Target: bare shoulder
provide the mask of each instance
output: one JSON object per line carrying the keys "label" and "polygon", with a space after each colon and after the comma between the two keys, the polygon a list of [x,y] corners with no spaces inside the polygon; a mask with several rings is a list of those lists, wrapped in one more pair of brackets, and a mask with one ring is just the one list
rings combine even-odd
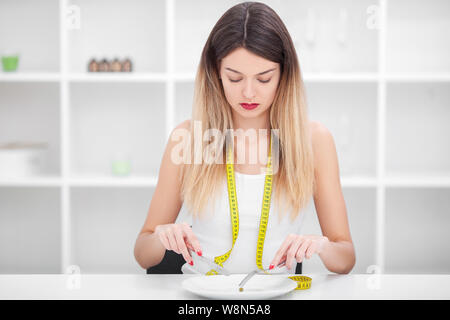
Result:
{"label": "bare shoulder", "polygon": [[176,129],[185,129],[190,130],[190,125],[191,121],[192,120],[189,119],[185,120],[178,124],[175,128]]}
{"label": "bare shoulder", "polygon": [[330,161],[336,157],[336,149],[334,139],[332,134],[326,126],[320,122],[316,121],[309,121],[309,127],[311,135],[311,141],[316,165],[322,164],[326,161]]}
{"label": "bare shoulder", "polygon": [[[190,123],[192,122],[188,119],[183,121],[174,127],[171,132],[168,140],[163,160],[167,162],[169,159],[169,155],[172,155],[172,153],[176,149],[184,146],[184,143],[188,142],[188,137],[190,133]],[[171,163],[168,167],[173,168],[178,167],[176,160],[175,163]]]}
{"label": "bare shoulder", "polygon": [[166,151],[170,151],[178,144],[182,137],[186,137],[190,132],[190,125],[191,121],[192,120],[188,119],[181,122],[173,128],[170,134],[168,143],[166,148],[169,149]]}

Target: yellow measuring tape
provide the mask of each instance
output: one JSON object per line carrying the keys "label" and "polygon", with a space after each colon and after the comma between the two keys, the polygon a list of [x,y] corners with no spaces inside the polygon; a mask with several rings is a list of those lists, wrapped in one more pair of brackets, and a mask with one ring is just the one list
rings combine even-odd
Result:
{"label": "yellow measuring tape", "polygon": [[[221,266],[229,257],[237,239],[239,228],[239,217],[236,194],[234,170],[234,152],[227,149],[226,167],[227,173],[227,181],[230,212],[232,228],[232,248],[224,254],[214,258],[215,263]],[[268,222],[270,208],[272,188],[272,177],[273,173],[272,168],[272,139],[270,139],[270,143],[268,159],[266,170],[263,199],[257,244],[256,261],[257,267],[262,270],[262,260],[265,236]],[[297,286],[296,290],[301,290],[310,288],[311,284],[311,278],[306,276],[290,276],[289,278],[297,282]],[[219,273],[213,269],[206,273],[206,275],[216,275]]]}

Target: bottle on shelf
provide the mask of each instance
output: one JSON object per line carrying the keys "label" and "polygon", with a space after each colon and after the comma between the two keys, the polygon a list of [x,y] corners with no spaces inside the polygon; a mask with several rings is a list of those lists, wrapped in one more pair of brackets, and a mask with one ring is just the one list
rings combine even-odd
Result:
{"label": "bottle on shelf", "polygon": [[111,64],[111,71],[114,72],[121,72],[122,70],[122,65],[119,60],[118,58],[115,58]]}
{"label": "bottle on shelf", "polygon": [[131,60],[128,57],[123,61],[122,66],[122,71],[125,72],[132,72],[132,64]]}
{"label": "bottle on shelf", "polygon": [[6,51],[2,56],[2,61],[3,71],[8,72],[10,72],[17,71],[18,67],[19,59],[19,54],[11,51]]}
{"label": "bottle on shelf", "polygon": [[99,64],[99,71],[102,72],[109,72],[110,70],[110,65],[108,61],[106,60],[108,59],[103,59]]}
{"label": "bottle on shelf", "polygon": [[91,72],[98,72],[99,70],[99,65],[95,59],[96,58],[92,58],[89,63],[88,66],[88,71]]}
{"label": "bottle on shelf", "polygon": [[131,161],[131,157],[129,153],[121,150],[117,150],[113,153],[111,161],[112,176],[129,176],[131,173],[132,166]]}

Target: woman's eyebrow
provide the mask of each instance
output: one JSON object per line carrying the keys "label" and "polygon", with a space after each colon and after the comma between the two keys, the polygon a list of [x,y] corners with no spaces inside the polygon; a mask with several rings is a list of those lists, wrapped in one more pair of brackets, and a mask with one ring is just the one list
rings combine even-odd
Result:
{"label": "woman's eyebrow", "polygon": [[[274,68],[267,70],[257,74],[255,75],[262,75],[271,71],[275,70],[277,68]],[[242,73],[233,69],[227,67],[225,69],[239,74],[243,74]]]}

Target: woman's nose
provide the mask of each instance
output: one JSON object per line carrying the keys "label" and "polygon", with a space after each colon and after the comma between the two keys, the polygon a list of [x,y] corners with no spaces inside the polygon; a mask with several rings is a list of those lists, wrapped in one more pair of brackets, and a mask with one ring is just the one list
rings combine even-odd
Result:
{"label": "woman's nose", "polygon": [[255,94],[254,88],[253,87],[252,80],[250,79],[245,82],[245,86],[243,92],[243,94],[246,99],[250,99],[254,98]]}

